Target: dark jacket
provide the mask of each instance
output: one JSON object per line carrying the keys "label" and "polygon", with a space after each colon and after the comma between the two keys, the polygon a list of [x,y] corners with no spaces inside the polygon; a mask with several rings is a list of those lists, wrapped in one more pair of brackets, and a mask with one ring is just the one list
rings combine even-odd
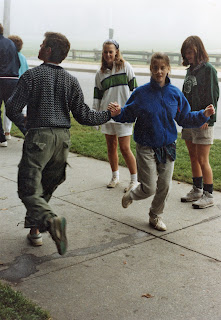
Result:
{"label": "dark jacket", "polygon": [[18,55],[17,50],[12,40],[6,38],[2,35],[0,35],[0,77],[18,77],[18,73],[20,66],[20,61]]}
{"label": "dark jacket", "polygon": [[[189,103],[192,111],[197,111],[203,109],[205,109],[208,105],[212,104],[217,112],[217,103],[219,96],[219,85],[217,77],[217,73],[214,67],[209,63],[203,63],[194,68],[191,67],[187,69],[187,73],[184,82],[183,88],[183,92]],[[216,119],[216,115],[217,113],[211,116],[208,122],[209,126],[213,126]]]}

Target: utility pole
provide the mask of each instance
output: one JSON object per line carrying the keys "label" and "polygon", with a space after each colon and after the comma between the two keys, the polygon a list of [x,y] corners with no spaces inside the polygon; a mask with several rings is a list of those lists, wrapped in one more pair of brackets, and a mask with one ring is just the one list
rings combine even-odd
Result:
{"label": "utility pole", "polygon": [[4,9],[3,24],[4,32],[4,36],[7,37],[10,35],[10,10],[11,0],[4,0]]}
{"label": "utility pole", "polygon": [[109,26],[110,24],[109,31],[109,39],[113,39],[114,31],[113,26],[112,11],[112,6],[109,10]]}

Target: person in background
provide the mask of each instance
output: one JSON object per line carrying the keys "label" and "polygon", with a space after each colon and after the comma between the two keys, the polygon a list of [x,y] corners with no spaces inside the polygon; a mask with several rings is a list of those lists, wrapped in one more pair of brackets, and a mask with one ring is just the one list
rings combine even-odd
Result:
{"label": "person in background", "polygon": [[[209,58],[202,41],[198,36],[190,36],[182,43],[181,52],[184,66],[189,66],[184,82],[183,89],[183,93],[189,102],[192,111],[197,111],[201,109],[205,109],[208,104],[213,104],[216,111],[219,94],[219,86],[217,77],[217,73],[214,67],[208,62]],[[196,209],[203,209],[214,205],[213,192],[213,175],[209,160],[209,156],[211,145],[213,142],[213,136],[214,124],[216,120],[216,114],[213,114],[208,121],[199,128],[192,128],[188,129],[184,128],[182,131],[182,139],[184,139],[189,153],[191,163],[193,186],[190,192],[180,199],[183,202],[193,202],[192,206]]]}
{"label": "person in background", "polygon": [[70,111],[74,118],[81,124],[92,126],[103,124],[111,119],[111,111],[96,112],[88,107],[84,102],[83,94],[80,86],[78,80],[58,65],[66,58],[70,48],[70,44],[67,38],[60,33],[46,32],[44,40],[40,47],[38,58],[44,62],[40,66],[30,69],[23,74],[19,80],[18,84],[6,104],[6,114],[11,121],[15,121],[21,112],[25,105],[27,105],[27,118],[26,125],[27,131],[24,142],[22,157],[19,164],[18,177],[18,194],[27,209],[25,220],[25,228],[30,228],[27,238],[33,246],[38,246],[42,245],[42,237],[41,233],[48,231],[55,242],[59,254],[62,255],[67,251],[66,221],[65,217],[58,217],[48,203],[54,191],[65,179],[65,174],[70,143],[70,134],[69,129],[71,125],[70,118]]}
{"label": "person in background", "polygon": [[18,54],[20,62],[19,75],[19,79],[23,73],[29,69],[26,57],[21,53],[21,50],[23,46],[23,41],[19,36],[15,35],[11,35],[7,38],[13,41],[16,47]]}
{"label": "person in background", "polygon": [[0,23],[0,147],[7,147],[7,136],[4,131],[2,124],[1,115],[1,111],[2,101],[5,104],[8,99],[11,95],[18,81],[18,72],[20,67],[20,63],[17,51],[15,46],[13,42],[3,36],[4,27]]}
{"label": "person in background", "polygon": [[[94,100],[93,109],[98,111],[107,109],[108,104],[112,101],[117,101],[122,105],[126,103],[131,93],[137,86],[136,78],[131,65],[122,58],[119,48],[119,44],[115,40],[109,39],[104,42],[103,45],[101,67],[97,72],[95,77]],[[114,188],[119,182],[118,150],[118,141],[120,149],[130,173],[130,182],[128,187],[124,189],[125,193],[129,189],[137,185],[137,173],[136,160],[130,148],[130,141],[133,129],[133,124],[129,123],[123,123],[125,124],[117,123],[112,118],[109,122],[101,126],[101,132],[105,134],[106,142],[107,143],[108,157],[112,172],[112,177],[106,188]]]}
{"label": "person in background", "polygon": [[[14,42],[15,45],[17,50],[20,63],[19,74],[19,79],[24,72],[28,70],[28,64],[26,59],[24,55],[20,52],[22,48],[23,44],[23,42],[21,38],[19,36],[15,35],[11,35],[7,38]],[[6,109],[4,109],[3,125],[4,127],[5,134],[6,140],[10,140],[11,138],[10,132],[11,130],[12,123],[8,118],[6,115]],[[26,117],[26,107],[25,107],[22,112]]]}
{"label": "person in background", "polygon": [[149,212],[149,224],[160,231],[165,231],[167,228],[160,216],[163,212],[171,185],[175,158],[176,158],[176,146],[177,132],[175,120],[180,126],[187,127],[198,127],[210,119],[207,118],[215,112],[214,106],[210,105],[204,110],[196,112],[191,112],[189,103],[181,91],[170,83],[168,75],[170,71],[170,63],[169,58],[166,54],[160,53],[156,53],[152,55],[150,68],[151,74],[150,82],[138,88],[134,91],[124,107],[122,108],[116,103],[111,103],[108,107],[114,117],[115,121],[126,122],[135,122],[134,137],[136,144],[138,175],[138,181],[141,183],[136,187],[128,191],[122,198],[122,206],[126,208],[135,200],[142,200],[154,195]]}

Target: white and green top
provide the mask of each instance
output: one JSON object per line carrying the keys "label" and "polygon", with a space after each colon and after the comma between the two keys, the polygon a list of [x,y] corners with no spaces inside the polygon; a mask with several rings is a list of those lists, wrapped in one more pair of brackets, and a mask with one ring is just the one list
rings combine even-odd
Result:
{"label": "white and green top", "polygon": [[[93,109],[99,111],[106,111],[109,103],[112,102],[118,102],[119,105],[124,106],[126,102],[129,98],[131,93],[137,86],[137,84],[134,72],[130,64],[125,61],[123,68],[116,72],[115,63],[114,63],[112,70],[108,69],[103,73],[100,69],[96,72],[95,80],[94,96]],[[115,122],[112,118],[109,122]]]}

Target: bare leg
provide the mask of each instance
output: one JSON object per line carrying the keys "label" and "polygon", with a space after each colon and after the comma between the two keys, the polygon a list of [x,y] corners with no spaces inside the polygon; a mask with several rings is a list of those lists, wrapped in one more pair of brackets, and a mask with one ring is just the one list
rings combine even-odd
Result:
{"label": "bare leg", "polygon": [[201,170],[204,184],[213,184],[213,175],[211,167],[209,161],[209,156],[211,145],[201,145],[197,144],[196,147],[197,152],[198,160]]}
{"label": "bare leg", "polygon": [[130,142],[131,136],[126,136],[124,137],[119,137],[118,139],[121,152],[124,158],[128,168],[131,174],[135,174],[137,173],[137,169],[136,160],[131,150],[130,146]]}
{"label": "bare leg", "polygon": [[197,149],[197,145],[192,143],[191,141],[185,140],[186,146],[187,146],[190,158],[192,171],[192,176],[195,177],[202,177],[202,172],[200,164],[198,160]]}
{"label": "bare leg", "polygon": [[107,143],[108,157],[109,161],[112,171],[113,172],[118,170],[118,154],[117,150],[118,144],[117,136],[115,135],[111,135],[105,134],[106,142]]}
{"label": "bare leg", "polygon": [[39,234],[40,233],[39,229],[35,228],[31,228],[30,231],[31,236],[32,235],[35,234]]}

